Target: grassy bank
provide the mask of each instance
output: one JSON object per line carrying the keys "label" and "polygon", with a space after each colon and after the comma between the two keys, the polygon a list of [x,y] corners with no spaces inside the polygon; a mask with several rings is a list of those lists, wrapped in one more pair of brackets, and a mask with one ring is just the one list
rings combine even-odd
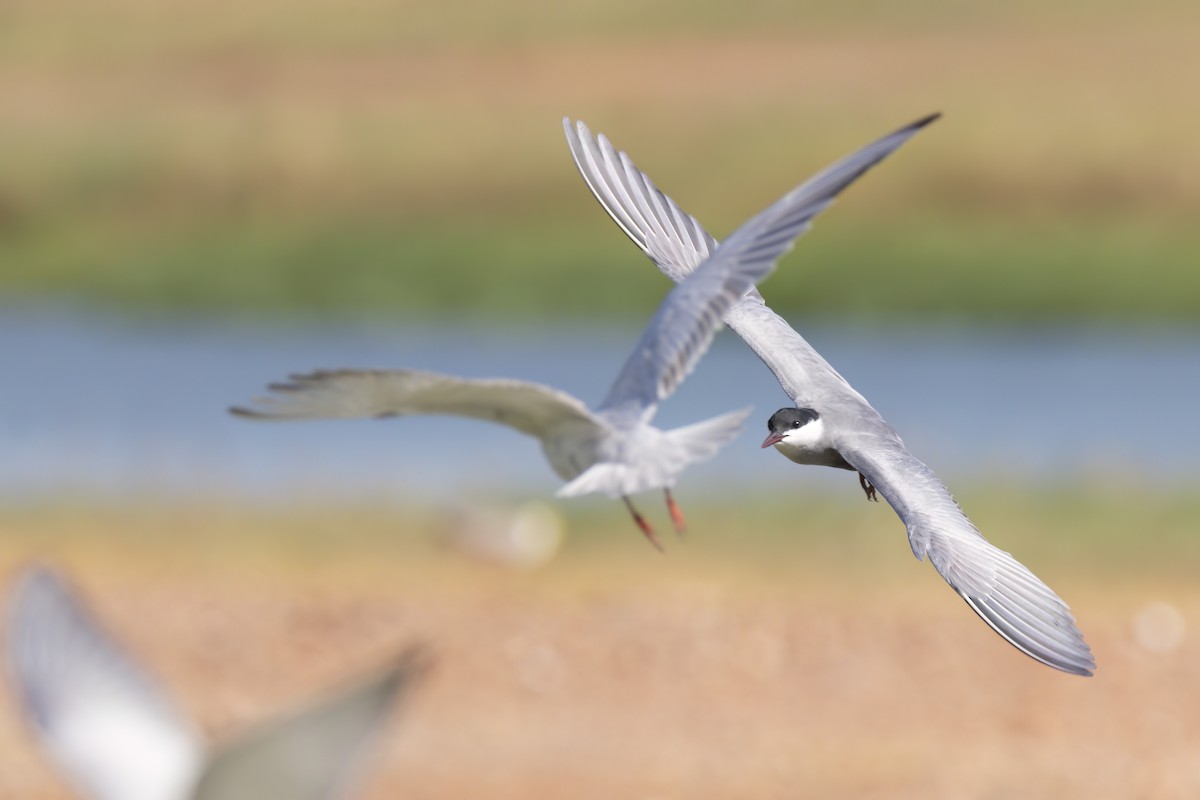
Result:
{"label": "grassy bank", "polygon": [[[88,558],[106,559],[105,552],[167,562],[292,563],[292,568],[322,568],[331,557],[389,571],[411,562],[417,572],[448,557],[436,540],[446,516],[438,505],[365,506],[308,498],[286,507],[266,508],[214,500],[175,504],[155,500],[116,506],[81,501],[47,505],[13,505],[0,509],[0,550],[9,564],[42,552],[57,558],[79,552]],[[1200,557],[1200,543],[1193,534],[1200,515],[1200,500],[1186,493],[1122,486],[1114,481],[1095,480],[1072,489],[1059,484],[1047,491],[981,485],[958,493],[957,498],[988,537],[1006,549],[1079,578],[1099,580],[1186,577]],[[687,541],[668,543],[668,562],[649,560],[649,570],[663,569],[662,563],[719,564],[719,569],[785,575],[796,568],[823,571],[837,563],[836,571],[872,579],[882,571],[914,568],[901,524],[886,505],[861,502],[852,494],[831,499],[802,488],[786,496],[743,496],[713,504],[685,490],[678,495],[694,520]],[[568,530],[559,559],[569,568],[594,564],[603,570],[628,559],[641,564],[646,546],[619,504],[598,501],[555,504]],[[648,502],[645,509],[659,523],[657,510]]]}
{"label": "grassy bank", "polygon": [[[182,223],[142,235],[72,226],[8,242],[3,284],[9,298],[72,298],[141,312],[179,310],[241,314],[346,313],[416,321],[457,317],[494,320],[647,319],[668,289],[665,279],[595,210],[593,221],[545,217],[511,220],[481,215],[405,228],[387,219],[275,220],[261,226]],[[1099,235],[1093,222],[1077,221],[1031,224],[1029,229],[992,218],[934,217],[930,212],[908,222],[892,218],[865,224],[852,219],[849,206],[843,218],[814,231],[763,288],[775,308],[802,318],[967,320],[994,322],[1193,322],[1200,313],[1200,271],[1194,268],[1200,232],[1155,221],[1115,221]]]}
{"label": "grassy bank", "polygon": [[472,14],[423,2],[396,9],[366,0],[349,4],[183,4],[166,17],[141,3],[89,4],[66,0],[52,11],[37,3],[10,4],[4,11],[0,65],[0,292],[10,297],[69,296],[132,308],[297,311],[347,310],[412,315],[643,315],[663,289],[596,208],[570,164],[558,125],[562,114],[578,115],[625,147],[656,181],[720,235],[827,161],[920,114],[940,108],[947,117],[865,181],[817,226],[767,292],[778,306],[800,313],[1060,319],[1076,317],[1192,320],[1200,310],[1195,268],[1198,155],[1196,118],[1176,89],[1200,80],[1200,65],[1192,55],[1195,8],[1160,0],[1131,13],[1118,4],[952,4],[930,1],[897,13],[884,4],[848,12],[768,2],[732,13],[618,1],[550,12],[538,2],[478,6]]}

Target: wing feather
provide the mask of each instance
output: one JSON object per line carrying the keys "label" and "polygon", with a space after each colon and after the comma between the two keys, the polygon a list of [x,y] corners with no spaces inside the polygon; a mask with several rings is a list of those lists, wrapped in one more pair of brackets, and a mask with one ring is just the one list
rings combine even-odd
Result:
{"label": "wing feather", "polygon": [[1072,674],[1091,675],[1095,666],[1092,654],[1067,605],[1047,586],[1008,553],[989,543],[964,513],[935,474],[906,450],[897,437],[875,436],[866,441],[841,442],[839,453],[879,491],[906,525],[913,554],[920,560],[927,556],[937,571],[984,621],[1019,650],[1049,666]]}
{"label": "wing feather", "polygon": [[562,425],[578,424],[595,426],[599,424],[584,404],[572,396],[542,384],[508,379],[469,379],[436,373],[411,370],[368,370],[342,369],[319,371],[291,376],[288,382],[270,384],[271,395],[257,399],[255,408],[234,407],[229,411],[238,416],[259,419],[361,418],[432,414],[469,417],[503,424],[540,439]]}
{"label": "wing feather", "polygon": [[[583,178],[603,208],[618,225],[654,262],[673,281],[680,282],[714,252],[718,244],[696,219],[682,209],[655,186],[651,179],[637,168],[627,154],[617,151],[603,134],[594,137],[583,122],[572,123],[564,118],[564,129],[572,156]],[[667,209],[668,226],[652,225],[642,210],[650,203],[650,197]]]}

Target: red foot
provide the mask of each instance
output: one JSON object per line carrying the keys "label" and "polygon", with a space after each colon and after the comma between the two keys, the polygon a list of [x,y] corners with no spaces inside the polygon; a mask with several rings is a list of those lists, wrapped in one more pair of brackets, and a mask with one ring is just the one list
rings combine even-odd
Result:
{"label": "red foot", "polygon": [[665,492],[667,507],[677,534],[681,535],[685,533],[687,528],[686,518],[678,505],[673,498],[670,489],[666,489]]}
{"label": "red foot", "polygon": [[634,507],[628,497],[622,497],[635,522],[643,534],[647,539],[659,552],[663,552],[662,546],[653,528]]}

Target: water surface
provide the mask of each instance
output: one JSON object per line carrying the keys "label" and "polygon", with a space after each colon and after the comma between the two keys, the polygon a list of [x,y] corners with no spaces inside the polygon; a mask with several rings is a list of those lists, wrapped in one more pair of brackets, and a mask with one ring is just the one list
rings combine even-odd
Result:
{"label": "water surface", "polygon": [[[293,372],[336,367],[414,367],[479,377],[507,376],[540,381],[568,390],[591,404],[600,401],[639,333],[635,328],[505,330],[310,323],[261,326],[212,320],[136,322],[61,309],[26,311],[0,310],[0,365],[6,378],[0,402],[0,495],[13,500],[83,495],[116,499],[150,493],[174,496],[222,495],[276,501],[318,493],[355,499],[521,493],[551,494],[558,484],[534,441],[512,431],[472,420],[432,417],[386,420],[255,423],[229,417],[225,407],[251,399],[267,383]],[[1200,475],[1200,439],[1194,412],[1200,392],[1200,331],[955,329],[907,327],[865,330],[823,325],[804,331],[812,343],[897,427],[912,450],[952,485],[998,475],[1016,482],[1076,481],[1098,473],[1140,482],[1185,483]],[[776,453],[759,449],[768,415],[788,402],[771,375],[740,341],[726,331],[697,370],[661,409],[659,422],[680,425],[744,406],[755,407],[747,430],[715,460],[687,473],[680,494],[744,487],[855,486],[842,472],[792,465]]]}

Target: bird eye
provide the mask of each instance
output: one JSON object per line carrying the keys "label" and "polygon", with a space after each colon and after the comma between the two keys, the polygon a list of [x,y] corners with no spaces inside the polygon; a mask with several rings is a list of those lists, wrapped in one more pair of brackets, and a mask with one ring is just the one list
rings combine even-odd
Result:
{"label": "bird eye", "polygon": [[795,429],[799,429],[797,428],[801,427],[801,423],[799,420],[795,421],[794,420],[792,427]]}

